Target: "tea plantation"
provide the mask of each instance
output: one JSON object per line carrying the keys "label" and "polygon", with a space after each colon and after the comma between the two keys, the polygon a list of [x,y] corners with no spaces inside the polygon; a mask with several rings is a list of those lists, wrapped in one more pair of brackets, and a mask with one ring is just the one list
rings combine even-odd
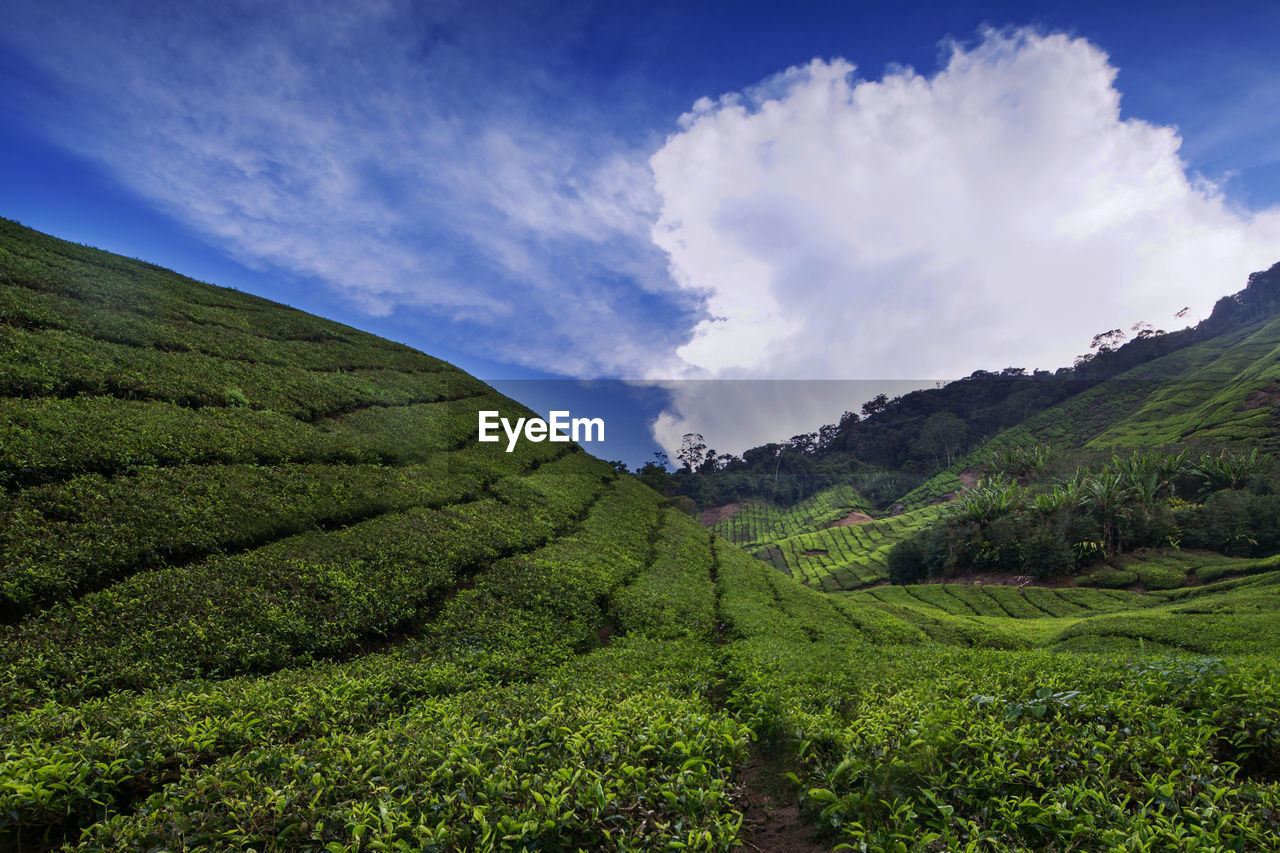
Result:
{"label": "tea plantation", "polygon": [[828,591],[853,590],[882,583],[888,579],[887,554],[892,547],[939,516],[940,508],[931,506],[902,514],[856,524],[833,526],[795,534],[775,541],[755,554],[805,584]]}
{"label": "tea plantation", "polygon": [[749,501],[738,507],[727,517],[711,525],[714,532],[742,548],[750,548],[770,544],[792,535],[833,525],[853,513],[869,511],[870,505],[852,486],[840,485],[825,490],[784,510],[766,501]]}
{"label": "tea plantation", "polygon": [[[911,851],[1270,851],[1280,846],[1280,568],[1267,558],[1214,558],[1197,568],[1200,586],[1146,592],[923,584],[824,594],[745,552],[670,505],[663,496],[571,445],[522,442],[515,453],[473,441],[478,409],[524,410],[444,362],[329,321],[0,222],[0,849],[340,851],[795,849],[766,846],[772,816],[759,788],[786,792],[819,849]],[[829,528],[827,553],[842,560],[890,523]],[[847,495],[816,511],[828,523],[858,507]]]}

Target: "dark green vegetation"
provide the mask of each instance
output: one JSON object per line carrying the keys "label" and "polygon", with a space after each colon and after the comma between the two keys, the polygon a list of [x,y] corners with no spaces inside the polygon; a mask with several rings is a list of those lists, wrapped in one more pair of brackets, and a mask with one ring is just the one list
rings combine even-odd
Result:
{"label": "dark green vegetation", "polygon": [[[1211,556],[1193,566],[1201,586],[1157,592],[927,585],[820,594],[707,531],[653,490],[569,445],[522,443],[514,454],[473,440],[478,408],[521,409],[448,365],[343,326],[0,222],[0,497],[3,615],[0,676],[0,848],[26,850],[729,850],[750,838],[755,797],[743,784],[753,763],[789,772],[808,827],[828,846],[874,850],[1271,850],[1280,848],[1279,572],[1273,560]],[[866,505],[848,490],[811,502],[804,517],[759,513],[770,542],[806,535],[790,522],[827,525]],[[863,534],[907,529],[901,517],[828,529],[828,555],[849,555]],[[1180,556],[1129,554],[1130,572],[1178,572]],[[766,542],[741,525],[745,545]]]}
{"label": "dark green vegetation", "polygon": [[1017,463],[1021,479],[999,472],[964,491],[942,513],[940,522],[897,544],[889,556],[890,580],[899,583],[993,571],[1040,578],[1078,574],[1089,567],[1105,567],[1079,580],[1117,586],[1142,580],[1148,589],[1181,585],[1187,579],[1188,569],[1133,572],[1120,555],[1135,548],[1163,549],[1176,566],[1181,547],[1207,549],[1229,556],[1264,556],[1280,552],[1280,468],[1265,455],[1228,451],[1192,457],[1186,452],[1147,451],[1115,456],[1098,470],[1077,469],[1071,477],[1053,480],[1034,476],[1052,455],[1042,445],[1002,456]]}

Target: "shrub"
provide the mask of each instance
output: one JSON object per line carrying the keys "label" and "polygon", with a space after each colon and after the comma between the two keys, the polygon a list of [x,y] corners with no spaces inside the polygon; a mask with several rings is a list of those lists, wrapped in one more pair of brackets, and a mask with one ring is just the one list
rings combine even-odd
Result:
{"label": "shrub", "polygon": [[921,536],[914,536],[900,542],[890,550],[887,559],[890,584],[912,584],[924,579],[928,573],[925,558],[925,546]]}

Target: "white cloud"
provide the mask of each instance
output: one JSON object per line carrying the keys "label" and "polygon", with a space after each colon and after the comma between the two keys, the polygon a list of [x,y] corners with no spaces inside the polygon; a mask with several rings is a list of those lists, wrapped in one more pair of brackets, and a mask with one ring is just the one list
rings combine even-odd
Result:
{"label": "white cloud", "polygon": [[[930,78],[902,69],[875,81],[855,80],[853,65],[838,59],[790,69],[744,93],[699,100],[651,161],[662,206],[652,239],[668,253],[673,280],[707,299],[709,313],[678,353],[689,375],[712,377],[930,379],[1013,365],[1048,369],[1070,364],[1095,332],[1144,320],[1170,328],[1183,305],[1204,317],[1216,299],[1243,286],[1247,273],[1268,266],[1280,256],[1280,211],[1234,211],[1211,182],[1187,174],[1176,129],[1121,117],[1115,70],[1104,53],[1082,39],[1022,31],[987,34],[974,49],[954,48],[945,67]],[[732,433],[778,439],[767,409],[748,425],[734,412]],[[679,418],[661,424],[672,435],[694,426],[720,447],[715,426]]]}

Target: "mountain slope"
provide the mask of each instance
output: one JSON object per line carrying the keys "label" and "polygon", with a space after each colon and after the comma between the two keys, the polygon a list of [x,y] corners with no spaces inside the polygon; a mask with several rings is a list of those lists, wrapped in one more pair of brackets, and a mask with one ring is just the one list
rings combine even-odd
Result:
{"label": "mountain slope", "polygon": [[[824,846],[1105,850],[1138,835],[1167,850],[1188,836],[1231,849],[1275,849],[1280,743],[1272,720],[1280,710],[1273,572],[1205,586],[1185,599],[1132,596],[1112,607],[1040,617],[1029,627],[1011,615],[958,616],[849,595],[820,595],[710,533],[651,489],[570,445],[522,443],[514,453],[473,440],[477,409],[525,410],[448,364],[329,321],[0,222],[0,602],[0,848],[24,850],[732,850],[781,819],[762,805],[771,790],[795,801]],[[1134,636],[1166,648],[1251,654],[1217,660],[1134,658]],[[1171,807],[1133,795],[1151,785]],[[756,771],[777,777],[762,790],[751,788]],[[1109,654],[1048,654],[1061,646]],[[787,792],[784,769],[801,781]]]}
{"label": "mountain slope", "polygon": [[1046,442],[1067,450],[1083,448],[1107,451],[1168,447],[1280,449],[1280,317],[1271,317],[1163,356],[1094,386],[987,440],[953,466],[902,498],[904,507],[920,506],[937,500],[958,486],[956,475],[995,451]]}

